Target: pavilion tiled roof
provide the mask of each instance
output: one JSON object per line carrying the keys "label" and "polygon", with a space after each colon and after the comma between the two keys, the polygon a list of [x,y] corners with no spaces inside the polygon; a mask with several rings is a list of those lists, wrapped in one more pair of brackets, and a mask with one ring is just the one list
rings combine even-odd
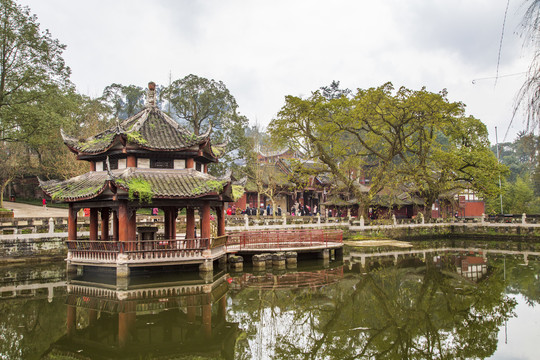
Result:
{"label": "pavilion tiled roof", "polygon": [[140,183],[141,181],[148,185],[151,190],[153,199],[186,199],[222,195],[228,198],[230,191],[230,180],[224,179],[218,179],[210,175],[191,169],[174,170],[168,169],[148,169],[126,168],[109,172],[105,171],[90,172],[77,177],[62,181],[40,181],[40,185],[45,193],[55,200],[70,202],[96,198],[108,188],[116,187],[129,192],[131,184],[136,180]]}
{"label": "pavilion tiled roof", "polygon": [[79,154],[97,154],[104,153],[116,144],[122,141],[145,149],[159,151],[176,151],[194,148],[198,149],[199,145],[208,143],[209,139],[210,129],[207,133],[199,135],[195,135],[183,127],[170,117],[154,106],[147,106],[138,113],[109,129],[87,139],[76,139],[62,132],[62,136],[66,145],[73,151]]}

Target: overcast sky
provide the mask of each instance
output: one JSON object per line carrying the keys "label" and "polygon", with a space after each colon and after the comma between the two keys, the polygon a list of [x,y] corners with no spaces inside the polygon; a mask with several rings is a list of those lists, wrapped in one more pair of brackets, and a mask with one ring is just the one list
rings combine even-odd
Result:
{"label": "overcast sky", "polygon": [[[270,1],[242,0],[99,0],[85,1],[63,0],[19,0],[36,14],[43,29],[49,29],[54,37],[68,46],[63,56],[72,70],[72,80],[80,92],[92,96],[100,96],[104,87],[112,83],[131,84],[143,87],[150,81],[167,86],[171,72],[173,81],[190,74],[223,81],[238,102],[241,113],[247,116],[252,124],[267,125],[284,104],[285,95],[308,96],[313,91],[336,80],[344,87],[352,89],[378,86],[390,80],[394,85],[417,89],[425,85],[432,93],[447,88],[450,100],[465,102],[468,113],[482,120],[488,126],[491,141],[495,141],[494,128],[498,127],[500,142],[508,126],[517,92],[525,79],[524,75],[504,76],[526,72],[531,58],[530,49],[523,45],[520,24],[524,10],[523,0],[510,0],[500,59],[499,78],[495,85],[499,46],[507,0],[442,0],[316,1],[274,0]],[[525,127],[520,115],[510,130],[507,140],[513,140],[517,132]]]}

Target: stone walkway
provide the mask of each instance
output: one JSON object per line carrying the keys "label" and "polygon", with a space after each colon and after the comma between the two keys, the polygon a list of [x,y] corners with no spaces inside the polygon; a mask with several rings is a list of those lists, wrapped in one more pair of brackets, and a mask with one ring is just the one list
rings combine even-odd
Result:
{"label": "stone walkway", "polygon": [[4,208],[14,210],[14,218],[35,217],[68,217],[68,209],[52,208],[44,208],[41,206],[30,205],[21,203],[14,202],[4,201]]}

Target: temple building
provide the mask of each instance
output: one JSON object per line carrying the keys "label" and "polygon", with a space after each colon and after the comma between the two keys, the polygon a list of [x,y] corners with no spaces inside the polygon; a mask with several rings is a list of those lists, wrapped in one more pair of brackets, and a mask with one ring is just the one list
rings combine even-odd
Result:
{"label": "temple building", "polygon": [[[208,165],[218,162],[218,155],[224,151],[224,145],[212,145],[210,138],[211,128],[206,134],[196,135],[185,129],[156,106],[155,83],[149,83],[147,102],[145,108],[133,116],[98,134],[87,139],[78,139],[62,132],[63,141],[78,159],[90,162],[90,172],[64,181],[40,181],[40,185],[45,194],[55,200],[69,203],[68,230],[68,264],[116,268],[117,276],[127,276],[132,267],[175,265],[188,263],[199,264],[202,271],[212,270],[212,262],[225,256],[224,241],[217,240],[225,235],[224,203],[232,200],[231,179],[217,178],[208,173]],[[136,219],[137,209],[144,208],[160,208],[164,214],[164,240],[156,240],[157,227],[137,228]],[[90,208],[89,242],[79,240],[77,233],[77,212],[83,208]],[[186,209],[186,230],[185,239],[177,239],[176,222],[177,214],[180,209]],[[217,222],[217,236],[211,236],[211,211],[215,211]],[[199,214],[200,224],[195,223],[195,211]]]}

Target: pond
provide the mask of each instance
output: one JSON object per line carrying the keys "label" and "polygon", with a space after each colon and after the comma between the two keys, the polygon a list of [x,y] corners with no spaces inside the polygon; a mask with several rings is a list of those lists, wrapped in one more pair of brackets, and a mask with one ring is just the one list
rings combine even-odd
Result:
{"label": "pond", "polygon": [[344,261],[318,262],[301,262],[296,269],[255,273],[245,266],[243,273],[216,271],[213,277],[203,279],[196,274],[166,274],[134,277],[129,283],[116,284],[115,280],[89,273],[66,279],[63,263],[0,268],[0,359],[201,359],[212,358],[235,359],[434,359],[438,358],[489,359],[537,359],[540,334],[540,258],[538,250],[528,245],[516,250],[499,250],[490,243],[461,246],[439,242],[417,244],[411,249],[373,248],[347,248]]}

